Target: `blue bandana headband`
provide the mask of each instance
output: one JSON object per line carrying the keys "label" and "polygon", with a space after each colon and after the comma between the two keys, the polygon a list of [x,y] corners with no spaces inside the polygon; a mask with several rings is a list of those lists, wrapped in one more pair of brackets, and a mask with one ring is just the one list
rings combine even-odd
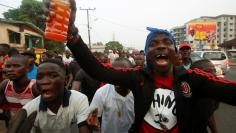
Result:
{"label": "blue bandana headband", "polygon": [[149,48],[152,41],[155,36],[159,34],[166,34],[171,40],[172,41],[175,48],[175,51],[177,51],[176,42],[173,36],[170,32],[166,30],[160,29],[155,28],[147,27],[147,30],[150,31],[150,32],[147,37],[146,40],[145,48],[144,50],[146,55],[147,55],[148,49]]}

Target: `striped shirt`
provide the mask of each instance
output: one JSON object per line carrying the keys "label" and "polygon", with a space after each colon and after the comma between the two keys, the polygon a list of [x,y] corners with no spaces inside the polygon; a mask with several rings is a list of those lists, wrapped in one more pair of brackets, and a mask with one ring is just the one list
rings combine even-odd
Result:
{"label": "striped shirt", "polygon": [[23,106],[34,98],[32,91],[32,86],[35,84],[36,80],[31,80],[29,84],[26,88],[22,93],[19,93],[15,92],[15,90],[13,86],[13,81],[11,81],[9,80],[6,86],[5,91],[5,96],[8,103],[7,106],[10,110],[13,113],[22,108]]}

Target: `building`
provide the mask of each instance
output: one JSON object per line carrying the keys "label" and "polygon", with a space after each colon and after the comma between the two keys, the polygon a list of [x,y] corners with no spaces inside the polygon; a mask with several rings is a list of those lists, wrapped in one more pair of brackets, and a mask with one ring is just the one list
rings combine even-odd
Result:
{"label": "building", "polygon": [[217,23],[217,44],[221,44],[226,41],[232,40],[232,39],[236,38],[236,15],[223,15],[225,14],[217,16],[216,15]]}
{"label": "building", "polygon": [[176,41],[176,44],[179,45],[186,42],[186,26],[176,26],[178,27],[173,27],[171,30],[171,32],[173,35]]}
{"label": "building", "polygon": [[99,43],[92,44],[91,49],[92,52],[102,52],[102,54],[105,50],[105,46],[101,43],[97,42]]}
{"label": "building", "polygon": [[11,20],[3,19],[0,18],[0,43],[6,43],[15,48],[21,51],[25,50],[29,48],[43,48],[44,46],[44,36],[43,38],[44,33],[43,31],[34,25],[33,24],[24,22]]}
{"label": "building", "polygon": [[[183,25],[185,26],[180,26],[172,28],[171,30],[173,34],[176,39],[177,44],[181,44],[182,42],[186,42],[192,45],[193,49],[218,49],[218,45],[223,43],[223,42],[231,40],[235,38],[236,38],[236,15],[223,15],[225,14],[214,17],[209,16],[205,16],[191,20],[188,22]],[[181,31],[185,31],[185,36],[184,33],[184,32]]]}
{"label": "building", "polygon": [[186,39],[191,46],[192,44],[193,49],[217,49],[217,38],[216,34],[217,24],[216,18],[214,17],[203,16],[203,17],[198,18],[191,20],[185,24],[187,29],[186,28],[187,32]]}
{"label": "building", "polygon": [[230,50],[234,49],[235,51],[236,47],[236,38],[233,39],[228,41],[222,42],[224,43],[219,44],[219,47],[221,47],[225,50]]}

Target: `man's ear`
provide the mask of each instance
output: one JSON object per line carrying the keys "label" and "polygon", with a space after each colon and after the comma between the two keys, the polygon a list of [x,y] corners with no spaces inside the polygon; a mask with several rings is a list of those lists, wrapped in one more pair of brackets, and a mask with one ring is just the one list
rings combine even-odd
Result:
{"label": "man's ear", "polygon": [[25,68],[27,73],[28,72],[30,71],[30,68],[28,64]]}

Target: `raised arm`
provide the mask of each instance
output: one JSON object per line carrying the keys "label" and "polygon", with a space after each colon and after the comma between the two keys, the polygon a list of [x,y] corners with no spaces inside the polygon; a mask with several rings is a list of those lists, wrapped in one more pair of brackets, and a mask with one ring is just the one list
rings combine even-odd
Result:
{"label": "raised arm", "polygon": [[124,86],[131,88],[132,88],[136,85],[141,81],[141,79],[137,71],[139,70],[131,69],[116,69],[109,66],[104,65],[97,60],[92,54],[85,43],[84,43],[82,39],[78,34],[76,40],[70,41],[67,44],[67,45],[72,52],[75,58],[80,65],[86,73],[87,73],[92,77],[97,80],[107,83]]}
{"label": "raised arm", "polygon": [[[87,73],[93,78],[100,81],[113,84],[122,86],[130,88],[135,88],[138,83],[139,85],[139,83],[141,79],[138,73],[134,70],[116,70],[112,68],[108,68],[102,65],[92,54],[82,39],[78,34],[78,30],[75,26],[74,24],[76,13],[76,4],[75,0],[70,0],[71,9],[70,24],[69,22],[67,45],[73,54],[76,60],[84,70]],[[50,8],[54,8],[51,3],[51,7],[50,5],[50,0],[44,0],[45,5],[46,9]],[[48,15],[47,19],[49,22],[53,16],[53,15],[48,12],[49,16]]]}
{"label": "raised arm", "polygon": [[203,71],[199,69],[192,69],[194,70],[189,70],[190,75],[192,80],[192,86],[198,86],[198,88],[194,88],[194,90],[193,90],[195,94],[201,97],[205,97],[215,99],[215,100],[236,106],[236,82],[231,81],[216,77],[216,76],[209,73]]}
{"label": "raised arm", "polygon": [[0,106],[6,104],[7,100],[6,102],[4,91],[5,91],[5,88],[8,82],[8,79],[4,80],[0,83]]}

